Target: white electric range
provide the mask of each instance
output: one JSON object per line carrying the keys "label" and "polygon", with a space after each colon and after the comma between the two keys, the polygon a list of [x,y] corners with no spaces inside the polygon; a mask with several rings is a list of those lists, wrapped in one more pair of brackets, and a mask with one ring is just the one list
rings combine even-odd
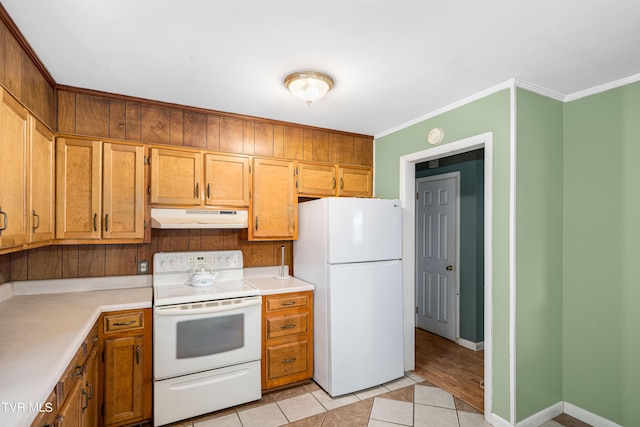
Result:
{"label": "white electric range", "polygon": [[[154,255],[153,287],[154,291],[154,425],[158,426],[233,406],[261,398],[260,367],[261,347],[261,299],[259,290],[243,280],[243,262],[242,251],[224,251],[160,253]],[[213,282],[210,286],[191,286],[197,270],[210,269]]]}

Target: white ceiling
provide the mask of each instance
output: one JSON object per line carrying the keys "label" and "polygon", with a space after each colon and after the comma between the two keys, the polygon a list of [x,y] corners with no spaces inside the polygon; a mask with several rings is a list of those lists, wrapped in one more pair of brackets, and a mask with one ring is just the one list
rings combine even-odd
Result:
{"label": "white ceiling", "polygon": [[[449,104],[516,77],[564,95],[568,95],[640,73],[640,1],[634,0],[319,0],[1,0],[3,4],[55,80],[60,84],[370,135],[380,134]],[[334,76],[336,87],[324,98],[309,106],[291,95],[281,83],[286,73],[304,69],[322,70]]]}

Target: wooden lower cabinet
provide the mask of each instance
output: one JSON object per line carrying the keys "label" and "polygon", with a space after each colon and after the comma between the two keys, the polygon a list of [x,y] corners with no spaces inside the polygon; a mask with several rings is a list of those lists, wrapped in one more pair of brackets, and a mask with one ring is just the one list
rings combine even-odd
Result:
{"label": "wooden lower cabinet", "polygon": [[33,427],[78,427],[119,426],[142,423],[152,419],[152,309],[147,308],[104,313],[91,330],[69,364],[59,382],[46,401],[41,406],[41,411],[31,425]]}
{"label": "wooden lower cabinet", "polygon": [[262,389],[266,390],[309,379],[313,376],[313,292],[309,291],[263,296],[263,302]]}
{"label": "wooden lower cabinet", "polygon": [[107,313],[102,316],[102,324],[101,333],[104,345],[103,355],[104,393],[103,410],[105,426],[118,426],[141,422],[151,419],[152,413],[152,404],[151,400],[152,392],[152,320],[151,309],[140,309]]}

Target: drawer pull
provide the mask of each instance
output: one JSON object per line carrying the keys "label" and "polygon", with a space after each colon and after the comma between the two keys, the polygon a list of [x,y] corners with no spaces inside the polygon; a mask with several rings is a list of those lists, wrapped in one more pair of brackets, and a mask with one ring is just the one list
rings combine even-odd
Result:
{"label": "drawer pull", "polygon": [[95,343],[96,342],[100,339],[99,338],[97,334],[96,336],[91,339],[91,342]]}
{"label": "drawer pull", "polygon": [[292,329],[296,327],[296,325],[294,324],[290,325],[285,325],[281,326],[281,329]]}
{"label": "drawer pull", "polygon": [[286,363],[284,364],[292,363],[296,361],[296,358],[295,357],[290,359],[285,359],[280,362],[282,363]]}
{"label": "drawer pull", "polygon": [[135,321],[137,320],[130,320],[132,321],[121,322],[117,322],[112,325],[116,326],[126,326],[131,325],[137,322]]}
{"label": "drawer pull", "polygon": [[83,371],[83,370],[82,366],[78,365],[75,366],[76,371],[70,374],[69,377],[69,378],[73,378],[82,375]]}
{"label": "drawer pull", "polygon": [[289,302],[285,302],[281,303],[281,306],[291,306],[296,305],[296,301],[291,301]]}

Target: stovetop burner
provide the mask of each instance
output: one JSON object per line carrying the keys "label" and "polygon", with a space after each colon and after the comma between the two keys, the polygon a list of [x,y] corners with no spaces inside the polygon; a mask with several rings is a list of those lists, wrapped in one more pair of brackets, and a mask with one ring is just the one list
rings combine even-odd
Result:
{"label": "stovetop burner", "polygon": [[[154,305],[157,306],[235,298],[259,295],[259,290],[242,280],[243,274],[243,261],[242,252],[238,250],[232,251],[181,252],[167,253],[155,253],[154,258],[154,272],[153,276],[154,296]],[[191,286],[194,267],[202,264],[209,266],[215,275],[215,280],[212,286]]]}

